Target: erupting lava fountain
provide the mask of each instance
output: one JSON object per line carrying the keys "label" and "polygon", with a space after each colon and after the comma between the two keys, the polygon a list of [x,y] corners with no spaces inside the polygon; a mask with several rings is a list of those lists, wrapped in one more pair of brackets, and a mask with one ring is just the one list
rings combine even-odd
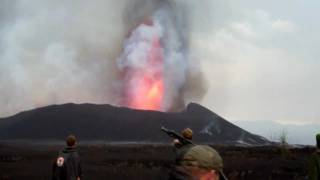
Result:
{"label": "erupting lava fountain", "polygon": [[129,37],[125,40],[122,54],[118,60],[118,67],[121,73],[121,81],[120,104],[124,106],[136,109],[153,110],[166,111],[173,107],[174,102],[179,100],[182,88],[186,80],[187,64],[187,48],[184,48],[183,39],[178,27],[173,17],[174,16],[172,11],[168,6],[164,5],[156,10],[151,17],[141,23],[134,29],[130,33]]}
{"label": "erupting lava fountain", "polygon": [[130,38],[127,39],[126,46],[124,50],[124,54],[125,58],[121,58],[121,67],[123,74],[123,82],[125,82],[123,86],[123,97],[122,103],[126,106],[137,109],[156,110],[161,110],[164,92],[163,62],[163,53],[160,40],[161,34],[161,28],[151,20],[148,20],[138,26],[131,34]]}

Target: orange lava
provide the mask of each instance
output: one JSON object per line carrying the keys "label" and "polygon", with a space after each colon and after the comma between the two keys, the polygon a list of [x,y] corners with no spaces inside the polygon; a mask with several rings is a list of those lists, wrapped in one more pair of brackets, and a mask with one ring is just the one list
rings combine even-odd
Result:
{"label": "orange lava", "polygon": [[129,103],[129,107],[137,109],[150,110],[159,110],[161,109],[163,94],[163,81],[161,80],[153,79],[149,77],[145,77],[142,81],[140,86],[136,88],[136,92]]}
{"label": "orange lava", "polygon": [[[148,51],[147,59],[146,68],[142,69],[127,69],[126,76],[131,78],[130,85],[126,87],[131,89],[125,89],[125,105],[131,108],[137,109],[148,110],[161,110],[162,108],[164,92],[163,64],[163,54],[160,39],[159,37],[154,37],[150,43],[150,51]],[[148,23],[143,23],[144,25],[153,26],[153,23],[148,21]]]}

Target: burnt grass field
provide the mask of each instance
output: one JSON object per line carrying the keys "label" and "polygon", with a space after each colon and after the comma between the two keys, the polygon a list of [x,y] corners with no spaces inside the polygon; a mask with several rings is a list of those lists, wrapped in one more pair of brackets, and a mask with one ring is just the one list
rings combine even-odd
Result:
{"label": "burnt grass field", "polygon": [[[139,180],[144,179],[153,180],[161,180],[167,178],[171,166],[174,160],[174,149],[171,145],[147,144],[116,144],[112,145],[81,145],[77,148],[82,159],[84,180],[99,180],[103,179],[118,180]],[[305,179],[307,171],[308,158],[314,149],[309,147],[297,148],[286,148],[271,146],[248,147],[230,146],[220,146],[216,145],[212,146],[219,151],[223,158],[225,166],[224,171],[231,180],[286,180]],[[58,151],[62,149],[64,145],[51,145],[11,144],[0,144],[0,180],[47,180],[51,178],[51,168]]]}

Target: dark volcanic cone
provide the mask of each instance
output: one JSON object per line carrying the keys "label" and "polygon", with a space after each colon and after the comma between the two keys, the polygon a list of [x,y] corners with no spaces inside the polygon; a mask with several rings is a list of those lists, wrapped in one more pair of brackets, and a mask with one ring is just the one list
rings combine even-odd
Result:
{"label": "dark volcanic cone", "polygon": [[115,107],[110,105],[76,104],[53,105],[33,110],[20,113],[11,117],[0,119],[0,140],[7,140],[21,139],[28,140],[52,140],[63,139],[69,134],[74,134],[78,136],[80,140],[94,140],[129,142],[170,142],[170,138],[160,131],[161,125],[178,132],[187,127],[194,129],[194,143],[242,144],[259,145],[270,143],[269,141],[260,136],[252,134],[234,125],[207,109],[197,104],[191,103],[181,113],[166,113],[154,111],[135,110],[127,108]]}

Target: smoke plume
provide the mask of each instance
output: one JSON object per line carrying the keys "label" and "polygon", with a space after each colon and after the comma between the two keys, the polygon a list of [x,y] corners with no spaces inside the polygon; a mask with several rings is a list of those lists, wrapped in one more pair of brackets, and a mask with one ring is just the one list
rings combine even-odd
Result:
{"label": "smoke plume", "polygon": [[163,87],[166,93],[163,97],[163,105],[160,110],[167,110],[178,109],[184,106],[184,101],[195,95],[201,97],[204,92],[201,74],[195,59],[190,58],[189,51],[189,20],[186,11],[190,10],[185,2],[180,1],[140,0],[129,0],[111,1],[98,0],[90,1],[80,0],[75,2],[48,0],[38,0],[32,1],[19,0],[15,1],[0,1],[0,91],[0,103],[1,107],[0,116],[7,116],[24,110],[47,105],[71,102],[78,103],[107,103],[116,105],[123,100],[120,92],[123,87],[120,76],[129,61],[122,61],[126,48],[124,44],[129,43],[130,34],[139,26],[149,18],[155,18],[155,22],[161,25],[160,29],[162,49],[164,58],[164,69],[163,74],[165,81]]}
{"label": "smoke plume", "polygon": [[[133,9],[129,11],[129,22],[137,22],[136,28],[131,32],[130,36],[125,42],[123,54],[119,61],[119,67],[125,74],[123,78],[123,88],[125,92],[122,96],[124,100],[124,105],[135,108],[161,110],[166,111],[184,104],[183,93],[183,89],[187,80],[187,75],[190,70],[188,38],[187,16],[182,5],[179,10],[174,8],[175,3],[165,0],[161,1],[154,1],[151,5],[149,1],[141,1],[136,3],[141,5],[146,4],[147,9],[139,5],[140,10],[133,6]],[[144,14],[141,10],[145,9]],[[135,12],[139,13],[135,16]]]}

